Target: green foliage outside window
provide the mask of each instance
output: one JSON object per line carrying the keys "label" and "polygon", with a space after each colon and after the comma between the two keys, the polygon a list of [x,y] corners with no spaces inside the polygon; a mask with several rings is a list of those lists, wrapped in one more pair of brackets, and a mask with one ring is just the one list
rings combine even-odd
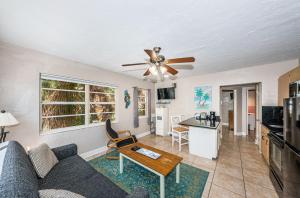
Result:
{"label": "green foliage outside window", "polygon": [[138,91],[138,112],[139,116],[146,116],[146,111],[147,105],[146,107],[147,99],[146,90],[140,89]]}
{"label": "green foliage outside window", "polygon": [[[82,83],[67,82],[58,80],[41,79],[41,131],[44,132],[55,129],[78,126],[82,126],[87,124],[105,122],[109,118],[115,121],[115,88],[91,85],[87,85]],[[86,99],[87,89],[90,93]]]}

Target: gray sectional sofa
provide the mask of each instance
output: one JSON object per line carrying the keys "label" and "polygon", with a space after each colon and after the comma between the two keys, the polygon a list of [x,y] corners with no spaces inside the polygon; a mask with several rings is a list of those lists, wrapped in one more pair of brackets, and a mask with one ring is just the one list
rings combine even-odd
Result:
{"label": "gray sectional sofa", "polygon": [[18,142],[12,141],[0,147],[1,156],[0,157],[0,183],[0,198],[39,198],[38,190],[45,189],[62,189],[71,191],[89,198],[137,198],[145,198],[149,197],[148,193],[142,188],[138,188],[130,195],[112,182],[106,177],[99,173],[77,154],[77,146],[73,144],[68,145],[52,149],[59,161],[48,174],[44,179],[38,178],[38,177],[30,160],[23,147]]}

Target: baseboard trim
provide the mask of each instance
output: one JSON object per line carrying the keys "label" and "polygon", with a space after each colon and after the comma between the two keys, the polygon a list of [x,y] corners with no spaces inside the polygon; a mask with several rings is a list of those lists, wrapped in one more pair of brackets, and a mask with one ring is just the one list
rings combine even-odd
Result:
{"label": "baseboard trim", "polygon": [[222,123],[223,126],[229,126],[229,123]]}
{"label": "baseboard trim", "polygon": [[99,148],[83,153],[79,155],[84,159],[86,159],[93,156],[101,153],[107,151],[108,147],[107,149],[107,146],[104,146]]}
{"label": "baseboard trim", "polygon": [[149,131],[142,133],[136,135],[137,138],[141,138],[145,136],[150,135],[151,132]]}
{"label": "baseboard trim", "polygon": [[247,134],[246,133],[241,131],[236,131],[238,132],[234,135],[241,136],[246,136]]}
{"label": "baseboard trim", "polygon": [[[104,146],[99,148],[83,153],[79,155],[84,159],[88,159],[88,158],[101,153],[106,152],[108,148],[106,147],[108,146]],[[146,131],[148,132],[141,133],[136,135],[136,136],[138,139],[148,135],[150,134],[150,131]]]}

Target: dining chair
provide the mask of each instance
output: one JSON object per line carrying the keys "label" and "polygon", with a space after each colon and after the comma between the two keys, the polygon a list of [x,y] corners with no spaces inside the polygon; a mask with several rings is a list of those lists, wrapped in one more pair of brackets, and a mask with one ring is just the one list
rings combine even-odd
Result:
{"label": "dining chair", "polygon": [[188,144],[189,140],[188,139],[188,134],[189,130],[188,128],[183,126],[179,124],[182,120],[182,116],[178,115],[174,116],[171,116],[171,125],[172,143],[172,147],[173,147],[175,142],[178,142],[179,146],[179,151],[181,151],[182,145],[184,145]]}

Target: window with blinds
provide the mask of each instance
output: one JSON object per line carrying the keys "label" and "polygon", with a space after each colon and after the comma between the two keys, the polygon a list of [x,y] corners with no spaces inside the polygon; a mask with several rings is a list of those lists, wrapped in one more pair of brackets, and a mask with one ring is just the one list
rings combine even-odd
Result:
{"label": "window with blinds", "polygon": [[40,128],[41,133],[46,133],[57,132],[98,125],[105,122],[107,119],[116,120],[116,87],[105,86],[92,84],[91,83],[79,80],[65,80],[62,78],[47,78],[42,75],[40,80],[41,82],[41,90],[40,105],[41,109]]}

